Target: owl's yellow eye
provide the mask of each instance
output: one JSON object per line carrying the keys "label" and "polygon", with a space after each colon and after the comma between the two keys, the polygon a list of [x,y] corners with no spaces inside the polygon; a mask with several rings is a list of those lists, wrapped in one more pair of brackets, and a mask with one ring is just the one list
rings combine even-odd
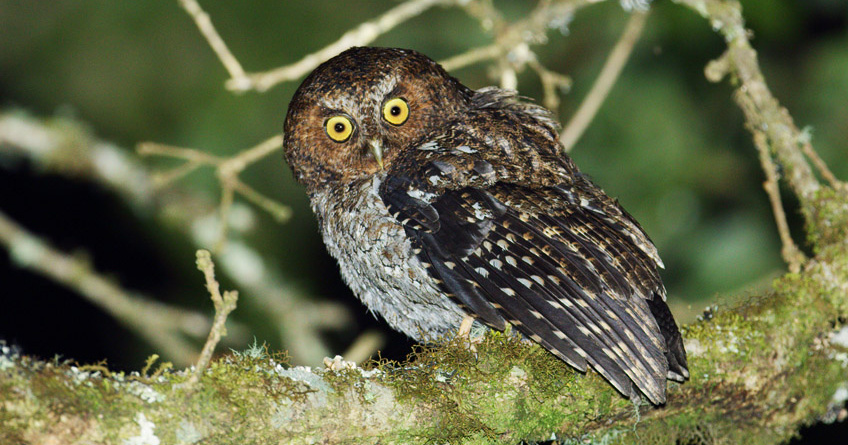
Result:
{"label": "owl's yellow eye", "polygon": [[406,122],[409,116],[409,107],[406,101],[401,98],[392,98],[385,103],[383,107],[383,116],[386,121],[393,125],[399,126]]}
{"label": "owl's yellow eye", "polygon": [[327,134],[333,141],[340,142],[344,142],[349,139],[353,131],[353,125],[349,118],[339,115],[338,116],[334,116],[328,119],[325,124],[325,129]]}

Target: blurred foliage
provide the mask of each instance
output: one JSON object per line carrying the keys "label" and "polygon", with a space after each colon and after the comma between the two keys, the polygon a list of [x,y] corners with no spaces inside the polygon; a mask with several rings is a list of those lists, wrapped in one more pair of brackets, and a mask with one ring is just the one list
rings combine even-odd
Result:
{"label": "blurred foliage", "polygon": [[[657,1],[632,58],[595,121],[572,153],[578,164],[610,194],[617,197],[654,239],[666,264],[665,276],[673,309],[686,320],[716,297],[765,284],[784,269],[779,253],[779,242],[753,144],[726,83],[715,85],[704,80],[703,66],[722,52],[724,44],[701,17],[671,2]],[[38,115],[71,115],[88,124],[98,136],[129,148],[143,140],[198,148],[228,156],[280,132],[287,103],[298,84],[289,82],[264,94],[235,95],[222,88],[227,74],[176,0],[121,2],[107,0],[0,1],[0,107],[19,107]],[[188,243],[174,241],[172,231],[155,225],[149,216],[129,217],[119,203],[77,192],[60,199],[54,194],[77,186],[53,179],[50,187],[33,185],[46,179],[0,166],[0,180],[5,186],[18,185],[16,196],[0,190],[0,209],[67,249],[86,248],[100,269],[166,300],[205,305]],[[841,0],[742,0],[769,86],[801,125],[813,127],[813,144],[838,177],[848,179],[848,3]],[[397,4],[386,0],[343,3],[321,0],[309,2],[253,1],[201,2],[231,49],[248,71],[259,71],[290,63],[336,40],[345,31]],[[332,260],[326,255],[303,190],[293,182],[280,154],[251,167],[244,179],[259,190],[295,208],[294,219],[282,227],[262,212],[250,242],[282,265],[284,272],[315,294],[345,300],[364,325],[375,324],[342,283]],[[558,113],[564,122],[577,109],[628,18],[615,1],[582,8],[572,22],[549,32],[549,44],[534,48],[545,66],[573,77],[574,85]],[[374,45],[411,47],[439,60],[490,41],[478,23],[459,10],[436,8],[380,37]],[[0,272],[6,295],[20,296],[32,308],[46,307],[22,273],[1,259]],[[156,266],[156,277],[101,261],[112,249]],[[453,73],[473,89],[493,83],[485,66],[477,65]],[[110,240],[106,246],[67,227],[67,217],[86,212],[83,222]],[[213,174],[208,171],[185,178],[196,189],[213,196],[219,191]],[[520,93],[541,100],[541,87],[533,72],[520,73]],[[496,2],[510,21],[518,19],[531,6],[505,0]],[[0,325],[0,336],[27,343],[27,334]],[[63,202],[65,206],[33,213],[32,200],[48,206]],[[790,203],[796,234],[802,234]],[[150,160],[150,165],[167,166],[167,161]],[[40,221],[48,215],[53,225]]]}

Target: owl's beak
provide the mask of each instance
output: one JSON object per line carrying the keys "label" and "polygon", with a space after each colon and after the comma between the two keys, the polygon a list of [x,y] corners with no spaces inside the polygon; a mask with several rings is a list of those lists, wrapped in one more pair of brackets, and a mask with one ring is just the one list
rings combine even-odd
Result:
{"label": "owl's beak", "polygon": [[373,140],[370,142],[371,152],[375,159],[381,170],[385,169],[384,168],[383,159],[383,150],[382,145],[379,141]]}

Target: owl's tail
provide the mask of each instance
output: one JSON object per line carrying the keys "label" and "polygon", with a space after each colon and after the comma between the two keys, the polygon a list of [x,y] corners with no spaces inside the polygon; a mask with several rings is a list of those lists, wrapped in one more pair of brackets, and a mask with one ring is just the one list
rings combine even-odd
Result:
{"label": "owl's tail", "polygon": [[655,295],[648,303],[651,311],[660,329],[662,335],[666,343],[666,349],[665,354],[668,364],[668,379],[683,382],[689,378],[689,373],[686,354],[680,332],[676,324],[669,308],[665,301],[659,295]]}

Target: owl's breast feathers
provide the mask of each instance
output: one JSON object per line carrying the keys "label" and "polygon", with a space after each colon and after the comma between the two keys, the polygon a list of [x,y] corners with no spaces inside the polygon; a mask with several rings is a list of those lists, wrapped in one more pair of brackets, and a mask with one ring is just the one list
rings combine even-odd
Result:
{"label": "owl's breast feathers", "polygon": [[656,268],[662,266],[653,244],[631,216],[580,173],[571,160],[559,152],[556,124],[543,108],[518,101],[513,95],[496,89],[478,90],[467,113],[445,124],[437,136],[399,154],[380,185],[379,194],[390,214],[402,225],[415,254],[438,284],[455,302],[493,328],[502,330],[507,322],[573,366],[584,371],[588,363],[624,394],[637,397],[633,383],[655,404],[664,403],[666,377],[681,381],[689,377],[681,338],[664,299],[665,291]]}

